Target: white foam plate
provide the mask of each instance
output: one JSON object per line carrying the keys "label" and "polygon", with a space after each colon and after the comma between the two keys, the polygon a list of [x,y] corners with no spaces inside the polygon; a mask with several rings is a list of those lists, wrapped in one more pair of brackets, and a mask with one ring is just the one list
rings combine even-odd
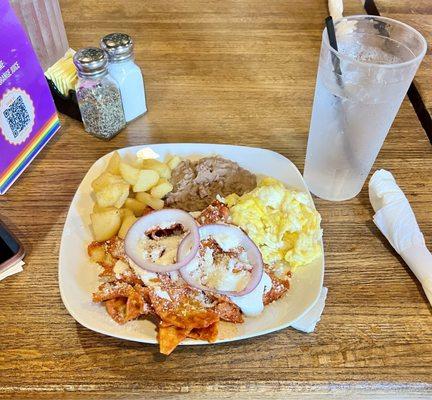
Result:
{"label": "white foam plate", "polygon": [[[91,195],[91,183],[105,168],[111,155],[107,154],[94,163],[79,186],[73,199],[66,220],[62,236],[59,261],[59,283],[61,295],[64,305],[77,322],[91,330],[118,338],[146,343],[156,343],[156,327],[152,322],[145,320],[132,321],[120,326],[112,320],[107,313],[104,306],[92,302],[92,293],[98,286],[97,266],[90,261],[87,255],[87,246],[92,240],[90,228],[90,215],[94,202]],[[293,276],[291,289],[279,300],[267,306],[260,316],[246,319],[244,324],[221,323],[219,337],[216,343],[245,339],[273,332],[287,327],[310,310],[319,297],[323,282],[324,268],[324,255],[307,265],[298,268]],[[238,146],[207,144],[161,144],[157,145],[130,147],[118,150],[121,156],[135,155],[137,151],[148,146],[163,159],[170,154],[193,158],[216,154],[234,161],[257,175],[268,175],[280,180],[288,187],[309,193],[301,175],[293,163],[278,153],[263,149]],[[207,342],[190,339],[181,342],[182,345],[208,344]]]}

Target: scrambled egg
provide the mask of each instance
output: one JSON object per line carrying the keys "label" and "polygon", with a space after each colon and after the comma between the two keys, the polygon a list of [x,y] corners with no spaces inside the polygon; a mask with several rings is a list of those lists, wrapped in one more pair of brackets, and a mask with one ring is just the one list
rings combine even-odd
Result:
{"label": "scrambled egg", "polygon": [[260,249],[265,263],[269,264],[278,275],[286,274],[291,268],[307,264],[321,255],[321,241],[322,231],[320,227],[321,216],[312,206],[309,196],[305,193],[286,189],[280,181],[266,176],[254,190],[241,196],[234,194],[229,195],[225,200],[231,212],[232,222],[244,229]]}

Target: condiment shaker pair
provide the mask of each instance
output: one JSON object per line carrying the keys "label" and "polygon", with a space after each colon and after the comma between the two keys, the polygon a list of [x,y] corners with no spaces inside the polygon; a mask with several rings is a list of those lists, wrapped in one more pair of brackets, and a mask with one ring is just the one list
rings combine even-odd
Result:
{"label": "condiment shaker pair", "polygon": [[85,130],[95,136],[104,139],[111,139],[129,122],[147,112],[143,78],[140,68],[134,63],[133,46],[132,39],[128,35],[120,33],[114,33],[106,36],[101,40],[101,48],[85,48],[78,51],[74,56],[74,60],[78,73],[78,80],[76,86],[76,91],[78,103],[80,109]]}

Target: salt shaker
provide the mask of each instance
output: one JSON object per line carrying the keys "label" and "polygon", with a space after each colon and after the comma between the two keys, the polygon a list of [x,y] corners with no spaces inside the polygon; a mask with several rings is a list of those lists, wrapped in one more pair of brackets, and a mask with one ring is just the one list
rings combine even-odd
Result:
{"label": "salt shaker", "polygon": [[120,88],[116,82],[108,73],[107,67],[108,63],[107,55],[99,48],[85,48],[79,50],[74,56],[74,63],[77,68],[78,74],[78,80],[76,84],[76,91],[78,103],[80,109],[85,130],[98,138],[106,139],[110,139],[116,135],[126,124],[122,102]]}
{"label": "salt shaker", "polygon": [[129,35],[122,33],[111,33],[102,38],[100,43],[103,50],[107,52],[109,60],[108,69],[110,74],[116,81],[120,88],[125,116],[126,122],[133,120],[143,114],[147,111],[143,78],[140,68],[134,61],[133,46],[133,41]]}

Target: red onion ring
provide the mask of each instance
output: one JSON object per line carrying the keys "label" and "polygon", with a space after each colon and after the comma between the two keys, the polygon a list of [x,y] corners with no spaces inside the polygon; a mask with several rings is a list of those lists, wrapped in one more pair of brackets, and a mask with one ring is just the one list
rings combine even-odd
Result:
{"label": "red onion ring", "polygon": [[[218,233],[230,235],[235,235],[239,240],[239,245],[243,247],[247,254],[249,262],[252,266],[251,276],[249,282],[243,290],[239,291],[222,291],[207,287],[193,279],[185,267],[194,259],[192,259],[180,269],[180,273],[183,279],[191,286],[201,290],[210,291],[229,296],[243,296],[249,293],[255,289],[261,280],[263,273],[263,262],[261,252],[253,241],[239,228],[235,226],[226,224],[212,224],[199,227],[199,232],[200,240]],[[188,249],[191,245],[191,241],[192,237],[188,234],[181,242],[178,248],[177,256],[177,260],[183,262],[189,257]]]}
{"label": "red onion ring", "polygon": [[[140,267],[146,270],[159,273],[169,272],[178,270],[189,263],[197,254],[199,247],[199,233],[197,224],[191,215],[184,211],[176,209],[164,209],[152,212],[140,218],[131,226],[125,238],[125,253],[132,261]],[[183,253],[183,257],[181,261],[177,260],[175,264],[162,265],[152,262],[143,258],[137,247],[139,241],[151,227],[160,227],[164,223],[170,222],[182,224],[184,230],[190,231],[187,236],[191,239],[192,245],[189,252],[185,254]]]}

